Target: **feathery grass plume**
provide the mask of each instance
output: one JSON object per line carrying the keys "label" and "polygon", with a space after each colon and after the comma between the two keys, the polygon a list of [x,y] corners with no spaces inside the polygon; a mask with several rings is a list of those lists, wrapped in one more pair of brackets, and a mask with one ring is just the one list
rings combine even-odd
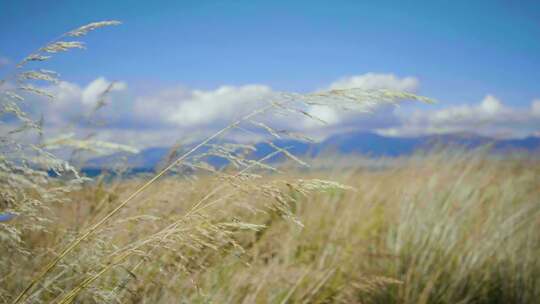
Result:
{"label": "feathery grass plume", "polygon": [[120,22],[115,20],[112,20],[108,21],[103,21],[91,23],[69,32],[65,34],[65,36],[76,37],[80,37],[85,35],[89,33],[89,32],[103,27],[120,25],[122,23]]}
{"label": "feathery grass plume", "polygon": [[58,80],[59,75],[55,72],[53,71],[40,69],[40,70],[31,71],[23,72],[18,75],[19,79],[24,80],[40,80],[50,82],[54,84],[58,84],[59,82],[59,78]]}
{"label": "feathery grass plume", "polygon": [[99,155],[108,154],[112,151],[120,151],[132,153],[134,154],[139,153],[139,150],[130,146],[114,143],[90,139],[80,140],[82,139],[74,139],[75,133],[67,133],[69,134],[64,134],[56,138],[54,138],[44,141],[40,146],[43,148],[48,150],[63,149],[67,147],[79,150],[89,151],[95,154]]}
{"label": "feathery grass plume", "polygon": [[54,53],[63,52],[76,48],[80,49],[84,49],[84,43],[77,41],[58,41],[47,45],[39,50],[41,52],[50,53]]}
{"label": "feathery grass plume", "polygon": [[91,23],[78,28],[72,31],[65,33],[47,44],[25,58],[17,65],[17,68],[21,68],[30,62],[35,61],[46,61],[53,57],[49,54],[68,51],[75,48],[80,49],[84,49],[84,43],[80,41],[61,41],[61,39],[68,38],[76,38],[84,36],[91,31],[104,27],[111,26],[120,25],[122,22],[111,20],[113,21],[104,21]]}
{"label": "feathery grass plume", "polygon": [[[368,112],[374,109],[375,107],[385,103],[390,104],[396,104],[400,101],[407,100],[413,100],[428,103],[436,103],[433,99],[407,92],[384,89],[374,89],[370,90],[358,89],[337,89],[298,96],[306,103],[310,105],[328,105],[330,101],[333,104],[344,109],[354,109],[360,111],[364,111]],[[293,95],[293,98],[297,97]]]}
{"label": "feathery grass plume", "polygon": [[[0,133],[0,214],[4,220],[0,220],[0,237],[3,253],[0,259],[0,276],[8,278],[12,270],[10,258],[11,254],[20,254],[24,263],[31,263],[32,257],[25,239],[23,235],[37,231],[45,231],[45,226],[53,220],[52,206],[69,201],[67,194],[77,189],[85,179],[80,177],[76,169],[67,162],[54,156],[37,142],[36,134],[39,138],[43,133],[43,117],[36,118],[24,108],[31,105],[28,100],[28,96],[39,96],[54,100],[55,96],[40,86],[40,82],[58,84],[59,76],[55,71],[40,69],[24,70],[30,62],[48,60],[56,53],[84,47],[81,41],[59,41],[66,36],[61,36],[22,60],[13,71],[0,81],[0,117],[2,125]],[[5,299],[13,297],[13,291],[7,292],[0,286],[0,295]],[[113,148],[103,143],[97,143],[106,148]],[[21,264],[17,267],[27,267]]]}

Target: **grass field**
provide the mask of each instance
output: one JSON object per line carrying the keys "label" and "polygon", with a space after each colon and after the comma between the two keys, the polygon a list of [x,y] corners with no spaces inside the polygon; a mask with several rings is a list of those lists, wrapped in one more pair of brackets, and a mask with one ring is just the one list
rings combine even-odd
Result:
{"label": "grass field", "polygon": [[[189,178],[170,176],[160,181],[119,213],[97,233],[64,259],[41,283],[28,302],[60,302],[71,290],[79,288],[76,303],[257,303],[535,303],[540,297],[540,164],[537,158],[524,156],[511,158],[490,156],[482,152],[460,152],[447,150],[404,158],[381,170],[371,170],[361,166],[344,166],[340,169],[301,171],[284,167],[283,172],[260,177],[229,178],[235,171]],[[8,303],[22,290],[42,265],[46,264],[65,243],[92,225],[142,182],[136,178],[109,183],[94,182],[71,194],[72,202],[47,211],[52,221],[44,224],[45,230],[23,234],[28,254],[22,254],[9,248],[2,248],[2,259],[9,261],[1,276],[1,301]],[[290,213],[276,205],[276,197],[283,199]],[[351,187],[323,184],[322,180],[332,180]]]}

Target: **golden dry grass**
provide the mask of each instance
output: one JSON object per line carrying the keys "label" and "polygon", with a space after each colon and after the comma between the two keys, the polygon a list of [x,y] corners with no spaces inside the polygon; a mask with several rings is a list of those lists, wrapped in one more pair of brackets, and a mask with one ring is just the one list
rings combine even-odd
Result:
{"label": "golden dry grass", "polygon": [[[119,213],[115,220],[73,252],[49,278],[43,282],[30,300],[37,302],[60,301],[75,288],[77,302],[88,303],[363,303],[532,303],[540,297],[540,162],[533,158],[508,159],[491,157],[481,153],[454,153],[447,151],[403,159],[386,169],[376,171],[354,166],[338,170],[287,171],[260,179],[228,180],[214,176],[201,176],[193,180],[171,176],[161,181]],[[66,242],[66,232],[73,239],[115,207],[117,203],[141,184],[138,179],[109,183],[93,183],[72,194],[73,202],[53,210],[57,220],[47,224],[47,232],[30,232],[24,236],[31,254],[27,256],[1,249],[6,254],[11,254],[12,267],[2,279],[2,300],[7,303]],[[276,184],[294,200],[288,202],[291,211],[304,227],[272,207],[272,197],[259,194],[252,184]],[[293,184],[300,178],[304,180],[330,179],[355,188],[351,190],[330,187],[303,196]],[[205,207],[189,215],[191,208],[215,188],[220,189],[205,202]],[[142,239],[149,242],[134,248]],[[94,278],[85,286],[85,279]]]}

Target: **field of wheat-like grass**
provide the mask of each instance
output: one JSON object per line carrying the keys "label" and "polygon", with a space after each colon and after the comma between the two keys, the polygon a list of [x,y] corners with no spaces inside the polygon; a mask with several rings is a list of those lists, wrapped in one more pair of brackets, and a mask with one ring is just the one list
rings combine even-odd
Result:
{"label": "field of wheat-like grass", "polygon": [[[540,296],[540,187],[540,161],[530,157],[511,159],[498,158],[479,152],[461,152],[444,151],[405,158],[380,171],[351,166],[346,169],[299,171],[292,169],[266,176],[235,176],[234,169],[219,175],[204,175],[188,178],[169,176],[158,182],[152,190],[136,199],[101,230],[87,240],[43,281],[32,296],[35,302],[60,301],[75,290],[79,303],[322,303],[534,303]],[[56,220],[45,224],[45,230],[25,233],[28,255],[2,248],[3,256],[10,261],[8,269],[2,269],[2,300],[8,302],[66,242],[65,234],[73,238],[99,220],[142,183],[138,178],[103,183],[94,182],[70,194],[73,202],[50,210]]]}

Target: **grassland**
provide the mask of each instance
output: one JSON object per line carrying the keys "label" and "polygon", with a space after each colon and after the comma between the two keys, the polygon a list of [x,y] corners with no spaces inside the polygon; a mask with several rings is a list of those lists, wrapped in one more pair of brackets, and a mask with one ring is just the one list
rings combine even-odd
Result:
{"label": "grassland", "polygon": [[[60,302],[73,290],[77,290],[75,301],[79,303],[432,303],[535,303],[540,297],[540,164],[536,157],[493,157],[481,152],[460,152],[449,150],[417,155],[392,162],[392,166],[378,170],[345,164],[338,169],[302,171],[283,167],[282,172],[261,177],[229,178],[234,172],[186,177],[168,176],[116,215],[114,219],[63,260],[31,296],[29,302]],[[2,256],[10,261],[10,269],[2,269],[0,301],[9,303],[35,275],[36,271],[56,254],[57,250],[101,218],[142,183],[133,178],[109,183],[93,182],[70,194],[73,202],[50,209],[47,216],[53,221],[42,224],[46,229],[24,233],[27,254],[2,247]],[[275,206],[276,197],[260,192],[262,185],[271,185],[283,191],[290,215]],[[333,180],[349,187],[322,185],[322,180]],[[312,185],[316,191],[308,191]]]}

